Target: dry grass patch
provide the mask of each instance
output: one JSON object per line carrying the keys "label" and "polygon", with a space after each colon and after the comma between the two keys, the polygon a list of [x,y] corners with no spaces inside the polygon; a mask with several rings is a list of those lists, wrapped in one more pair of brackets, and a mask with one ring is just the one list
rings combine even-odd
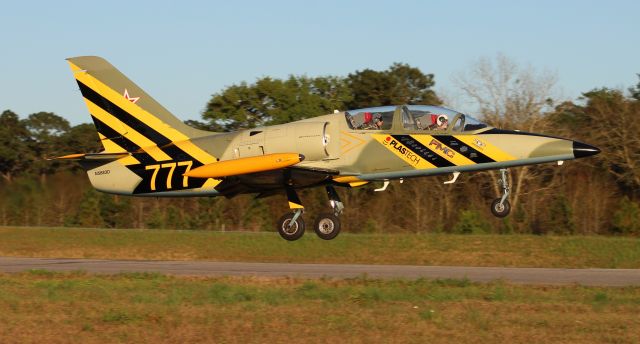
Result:
{"label": "dry grass patch", "polygon": [[386,342],[418,343],[539,342],[603,342],[632,343],[640,341],[640,288],[595,288],[575,286],[520,286],[501,283],[479,284],[463,280],[418,281],[353,279],[231,278],[173,277],[157,274],[126,274],[111,276],[87,275],[81,272],[63,274],[44,271],[35,271],[27,273],[0,275],[0,343],[141,343],[207,342],[280,343],[352,342],[357,343]]}

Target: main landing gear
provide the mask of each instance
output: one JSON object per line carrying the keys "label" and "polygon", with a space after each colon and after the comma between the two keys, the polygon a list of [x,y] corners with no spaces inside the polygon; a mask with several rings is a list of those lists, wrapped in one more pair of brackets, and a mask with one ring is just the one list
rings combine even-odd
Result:
{"label": "main landing gear", "polygon": [[[296,240],[303,236],[305,229],[305,225],[302,216],[304,208],[299,199],[296,192],[291,187],[286,190],[290,208],[295,212],[283,215],[278,221],[277,227],[278,231],[282,238],[291,241]],[[322,213],[315,219],[313,227],[314,231],[321,239],[328,240],[334,239],[339,233],[341,229],[341,225],[338,216],[342,213],[344,206],[333,186],[329,185],[326,189],[333,212],[329,213]]]}
{"label": "main landing gear", "polygon": [[501,218],[506,217],[510,213],[511,207],[510,203],[507,199],[509,195],[510,188],[507,176],[507,169],[500,169],[501,174],[501,178],[499,181],[503,189],[503,193],[501,197],[494,199],[491,205],[491,211],[494,216]]}
{"label": "main landing gear", "polygon": [[339,233],[341,229],[341,224],[338,216],[342,213],[344,206],[332,185],[326,186],[326,191],[329,198],[329,203],[333,210],[332,213],[320,213],[314,222],[314,231],[321,239],[328,240],[334,239]]}
{"label": "main landing gear", "polygon": [[282,238],[287,240],[292,241],[296,240],[303,236],[305,229],[305,224],[303,219],[301,216],[304,209],[296,209],[294,213],[284,214],[278,221],[278,231]]}
{"label": "main landing gear", "polygon": [[304,208],[297,194],[293,188],[287,188],[286,191],[290,209],[295,212],[283,215],[278,221],[277,225],[277,229],[281,237],[286,240],[293,241],[297,240],[304,235],[305,228],[305,224],[302,216]]}

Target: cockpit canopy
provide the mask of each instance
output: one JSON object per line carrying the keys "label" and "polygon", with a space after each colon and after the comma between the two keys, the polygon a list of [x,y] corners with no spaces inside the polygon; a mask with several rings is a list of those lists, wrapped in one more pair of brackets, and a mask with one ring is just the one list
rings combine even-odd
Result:
{"label": "cockpit canopy", "polygon": [[[452,132],[475,131],[489,126],[472,117],[453,110],[438,106],[416,105],[404,105],[402,106],[386,106],[352,110],[346,111],[345,116],[350,129],[359,130],[388,130],[392,128],[395,116],[401,116],[401,122],[395,121],[406,131],[435,131]],[[393,127],[396,130],[401,129]]]}
{"label": "cockpit canopy", "polygon": [[[377,107],[360,109],[347,111],[345,114],[350,129],[371,130],[387,130],[391,128],[395,111],[397,107],[395,106],[385,106],[381,107]],[[382,124],[377,120],[382,119]]]}

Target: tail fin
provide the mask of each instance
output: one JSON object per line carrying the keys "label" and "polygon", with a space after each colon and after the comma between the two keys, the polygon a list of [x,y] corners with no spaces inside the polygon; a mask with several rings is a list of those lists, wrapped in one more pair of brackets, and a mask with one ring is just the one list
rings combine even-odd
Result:
{"label": "tail fin", "polygon": [[[179,147],[184,149],[193,148],[189,140],[193,138],[213,134],[189,127],[173,115],[138,86],[108,62],[100,57],[90,56],[67,58],[98,132],[106,153],[111,153],[145,151],[156,161],[172,160],[172,158],[160,148],[181,142],[191,147]],[[196,160],[210,160],[214,157],[208,157],[202,152],[196,152]]]}

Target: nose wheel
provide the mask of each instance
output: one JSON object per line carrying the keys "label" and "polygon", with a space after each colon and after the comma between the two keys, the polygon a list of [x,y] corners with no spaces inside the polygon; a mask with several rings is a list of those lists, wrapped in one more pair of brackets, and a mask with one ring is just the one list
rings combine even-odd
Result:
{"label": "nose wheel", "polygon": [[505,217],[510,213],[511,207],[511,206],[508,200],[501,201],[501,198],[497,198],[492,202],[491,207],[491,212],[492,212],[494,216],[501,218]]}
{"label": "nose wheel", "polygon": [[510,203],[507,199],[509,195],[510,188],[507,176],[507,169],[501,169],[501,178],[499,181],[503,189],[503,193],[501,197],[494,199],[491,205],[491,211],[494,216],[501,218],[506,217],[510,213],[511,207]]}

